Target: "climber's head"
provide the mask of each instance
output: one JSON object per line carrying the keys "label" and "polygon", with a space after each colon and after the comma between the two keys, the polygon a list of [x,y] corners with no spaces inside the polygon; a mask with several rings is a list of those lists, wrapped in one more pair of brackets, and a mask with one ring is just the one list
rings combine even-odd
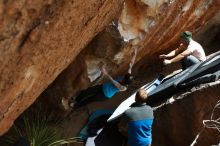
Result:
{"label": "climber's head", "polygon": [[182,40],[183,40],[188,43],[192,38],[192,33],[189,31],[185,31],[183,32],[182,32],[180,36]]}
{"label": "climber's head", "polygon": [[139,89],[136,94],[135,99],[135,101],[141,103],[146,102],[146,101],[148,97],[148,93],[143,89]]}

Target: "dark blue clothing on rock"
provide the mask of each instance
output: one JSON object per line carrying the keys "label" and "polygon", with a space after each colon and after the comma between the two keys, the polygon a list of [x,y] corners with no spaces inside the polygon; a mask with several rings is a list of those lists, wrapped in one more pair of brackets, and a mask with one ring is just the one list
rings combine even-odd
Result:
{"label": "dark blue clothing on rock", "polygon": [[[96,102],[107,100],[111,98],[117,93],[119,92],[119,89],[111,82],[109,82],[101,85],[99,85],[93,86],[86,89],[80,92],[80,93],[75,99],[76,102],[74,106],[75,108],[86,105],[87,104],[91,102],[97,101]],[[121,81],[123,78],[124,77],[119,77],[115,80],[117,81]]]}
{"label": "dark blue clothing on rock", "polygon": [[128,145],[131,146],[147,146],[151,144],[152,140],[152,133],[151,135],[153,120],[153,109],[149,106],[144,103],[137,103],[137,102],[133,104],[130,109],[127,110],[124,115],[127,118],[128,122]]}

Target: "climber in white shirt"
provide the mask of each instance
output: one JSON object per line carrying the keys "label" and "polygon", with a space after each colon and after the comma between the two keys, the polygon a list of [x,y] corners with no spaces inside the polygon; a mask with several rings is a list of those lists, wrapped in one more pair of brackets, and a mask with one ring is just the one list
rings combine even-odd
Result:
{"label": "climber in white shirt", "polygon": [[[161,59],[165,59],[163,61],[164,65],[166,65],[180,61],[181,61],[182,66],[183,70],[184,70],[190,66],[195,64],[199,62],[205,61],[206,60],[206,56],[204,51],[201,45],[192,39],[192,33],[188,31],[184,31],[186,32],[182,32],[180,36],[181,36],[181,42],[178,48],[172,51],[168,54],[164,54],[159,56]],[[168,59],[166,58],[170,58],[173,57],[172,59]]]}

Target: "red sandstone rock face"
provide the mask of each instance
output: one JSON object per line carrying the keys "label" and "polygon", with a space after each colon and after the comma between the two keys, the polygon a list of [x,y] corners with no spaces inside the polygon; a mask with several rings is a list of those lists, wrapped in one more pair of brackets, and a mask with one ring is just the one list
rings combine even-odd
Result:
{"label": "red sandstone rock face", "polygon": [[150,0],[126,0],[122,14],[119,19],[119,23],[122,26],[119,29],[127,40],[131,39],[135,39],[142,48],[139,54],[139,59],[146,55],[147,56],[166,49],[174,45],[179,39],[179,34],[183,31],[187,30],[191,31],[195,33],[196,32],[205,25],[208,20],[213,16],[219,12],[220,2],[217,0],[212,1],[206,0],[183,0],[179,1],[171,0],[156,0],[158,1]]}
{"label": "red sandstone rock face", "polygon": [[0,52],[1,56],[0,61],[0,72],[1,76],[0,83],[0,135],[4,133],[12,124],[15,119],[28,107],[31,105],[40,94],[59,74],[63,70],[71,63],[78,54],[98,32],[102,30],[119,12],[123,0],[112,0],[98,1],[94,0],[88,1],[71,0],[61,1],[53,0],[33,1],[27,0],[29,1],[0,1]]}
{"label": "red sandstone rock face", "polygon": [[[65,1],[50,0],[38,1],[32,1],[4,1],[0,2],[0,51],[1,55],[0,62],[0,83],[0,135],[4,133],[12,124],[15,119],[27,108],[31,105],[40,94],[55,80],[55,81],[45,92],[41,97],[58,99],[63,96],[69,96],[84,88],[88,87],[100,74],[98,66],[99,62],[104,62],[112,75],[119,75],[127,70],[130,58],[131,46],[135,44],[141,46],[141,50],[138,54],[138,61],[145,56],[148,57],[152,54],[162,50],[166,50],[171,46],[175,44],[179,37],[179,33],[184,30],[191,30],[195,32],[204,25],[210,19],[219,12],[219,1],[199,0],[194,1],[190,0],[175,1],[171,0],[126,0],[124,6],[121,16],[119,18],[119,30],[125,39],[128,33],[132,35],[126,39],[136,39],[132,44],[122,42],[118,32],[111,29],[111,26],[105,27],[114,19],[118,16],[122,5],[122,0],[83,1],[79,0]],[[100,33],[99,32],[106,27],[106,29]],[[93,40],[87,47],[87,45],[93,38]],[[123,33],[120,29],[123,28]]]}
{"label": "red sandstone rock face", "polygon": [[[220,83],[214,86],[205,87],[207,88],[201,90],[195,91],[187,95],[171,104],[166,105],[160,108],[155,111],[155,119],[153,127],[153,144],[151,145],[158,146],[189,146],[203,128],[203,120],[210,120],[213,108],[220,99]],[[208,129],[206,128],[201,134],[195,146],[203,146],[216,145],[220,142],[219,133],[216,129]],[[216,110],[214,114],[214,119],[219,118],[220,111]]]}

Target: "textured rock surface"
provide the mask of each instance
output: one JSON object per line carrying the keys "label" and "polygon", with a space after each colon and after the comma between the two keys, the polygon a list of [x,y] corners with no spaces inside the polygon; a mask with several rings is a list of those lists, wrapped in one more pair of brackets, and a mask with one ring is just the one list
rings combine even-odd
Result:
{"label": "textured rock surface", "polygon": [[122,0],[111,0],[99,1],[95,0],[87,1],[69,0],[63,1],[59,0],[35,1],[0,1],[0,52],[1,56],[0,61],[0,72],[1,76],[0,83],[0,135],[6,131],[11,126],[13,122],[26,108],[30,106],[40,94],[59,74],[59,73],[71,63],[78,54],[98,32],[102,30],[120,11]]}
{"label": "textured rock surface", "polygon": [[[135,1],[131,0],[126,0],[126,3],[122,12],[119,23],[122,25],[121,30],[123,31],[122,35],[126,38],[136,39],[139,44],[143,48],[140,52],[139,58],[146,55],[148,57],[156,52],[164,50],[173,46],[179,39],[179,33],[185,30],[189,30],[195,33],[206,24],[207,20],[219,12],[219,8],[220,2],[217,0],[212,1],[208,0],[183,0],[179,1],[171,0],[159,0],[155,1],[151,0],[139,0]],[[139,39],[144,38],[141,40]]]}
{"label": "textured rock surface", "polygon": [[[0,62],[0,100],[0,135],[6,131],[20,114],[33,103],[38,96],[55,80],[55,82],[42,94],[41,98],[47,98],[48,102],[59,100],[63,96],[69,96],[84,88],[88,87],[100,74],[98,67],[99,62],[104,61],[109,71],[113,76],[126,72],[131,55],[130,54],[132,45],[139,45],[141,49],[138,54],[138,60],[144,57],[147,58],[152,55],[161,51],[165,51],[174,46],[179,37],[180,32],[187,29],[196,32],[201,28],[206,25],[206,22],[219,12],[219,0],[183,0],[179,1],[175,0],[126,0],[124,6],[122,13],[117,24],[117,18],[122,6],[122,0],[83,1],[79,0],[65,1],[58,0],[36,1],[10,1],[0,1],[0,51],[1,55]],[[114,18],[116,23],[107,27],[100,33]],[[121,40],[128,40],[133,39],[132,43],[126,43]],[[121,38],[116,28],[117,25],[121,33],[123,38]],[[139,67],[144,64],[150,64],[142,61]],[[87,47],[87,45],[93,38],[93,40]],[[55,79],[59,74],[59,78]]]}
{"label": "textured rock surface", "polygon": [[[203,126],[203,120],[210,120],[213,108],[220,99],[220,90],[219,92],[220,85],[218,80],[218,84],[210,86],[207,83],[206,88],[201,89],[197,89],[197,91],[194,91],[183,96],[183,95],[179,96],[180,99],[171,104],[166,105],[161,108],[157,109],[155,113],[155,118],[153,132],[153,145],[156,146],[170,146],[170,145],[174,146],[178,145],[179,146],[188,146],[192,143],[196,136],[202,130]],[[219,136],[219,132],[215,129],[208,129],[206,128],[201,134],[195,146],[200,146],[217,145],[220,139]],[[214,119],[219,118],[220,111],[218,109],[214,114]]]}

